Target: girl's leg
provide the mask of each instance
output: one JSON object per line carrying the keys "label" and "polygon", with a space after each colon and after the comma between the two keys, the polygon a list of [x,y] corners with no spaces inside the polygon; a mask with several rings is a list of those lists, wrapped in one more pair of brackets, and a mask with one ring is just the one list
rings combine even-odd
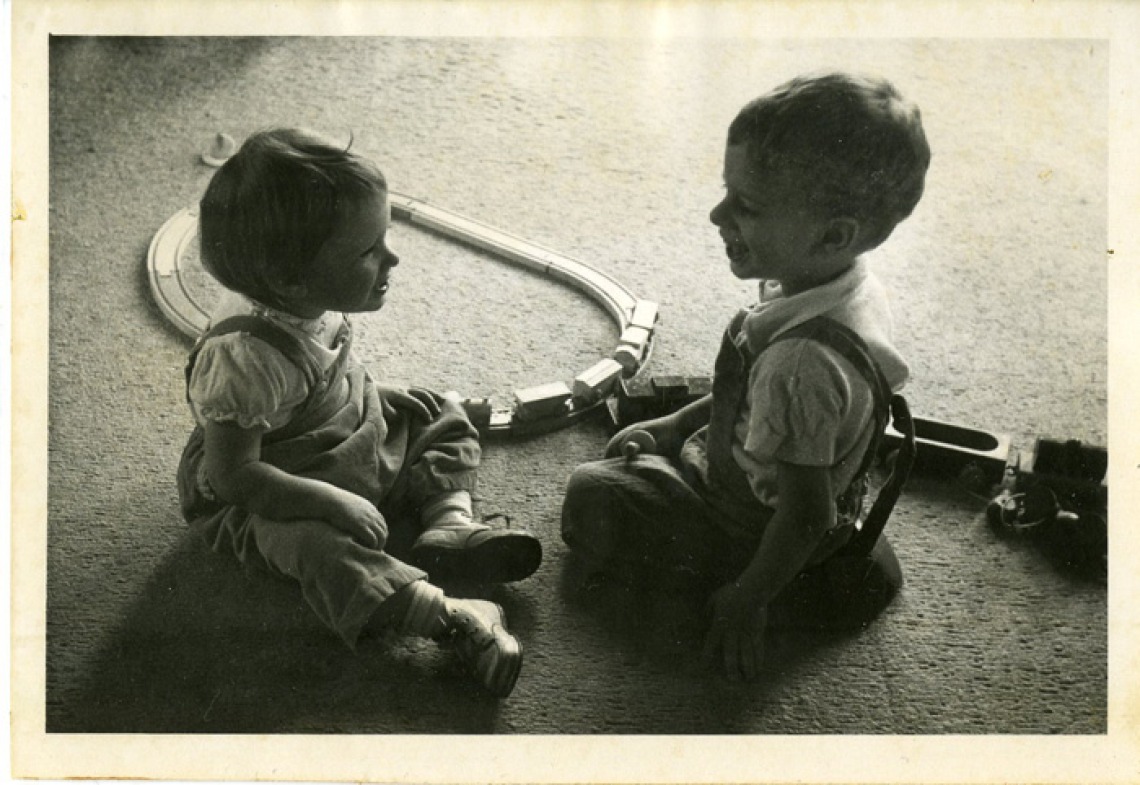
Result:
{"label": "girl's leg", "polygon": [[477,680],[493,693],[503,698],[511,692],[521,668],[521,649],[517,641],[507,630],[503,609],[492,602],[447,598],[441,589],[426,582],[424,573],[380,551],[362,546],[349,536],[321,521],[271,521],[254,517],[250,524],[256,546],[270,568],[299,581],[305,598],[316,614],[352,648],[364,627],[391,629],[403,634],[430,638],[451,644]]}
{"label": "girl's leg", "polygon": [[520,643],[507,631],[504,611],[498,604],[482,600],[458,599],[445,596],[441,589],[425,581],[416,581],[398,592],[382,606],[372,623],[382,628],[393,629],[402,634],[429,638],[452,645],[476,680],[496,696],[505,697],[512,691],[521,669],[522,657]]}
{"label": "girl's leg", "polygon": [[768,623],[775,627],[849,629],[862,628],[881,613],[892,601],[903,584],[903,576],[897,557],[884,534],[880,536],[871,552],[864,555],[852,554],[848,549],[841,549],[822,563],[808,568],[794,579],[772,604]]}
{"label": "girl's leg", "polygon": [[529,532],[515,528],[495,528],[473,520],[470,494],[465,491],[445,491],[429,498],[422,508],[420,518],[423,530],[412,546],[410,559],[436,578],[498,583],[522,580],[535,572],[542,562],[541,542]]}
{"label": "girl's leg", "polygon": [[404,491],[420,503],[420,521],[423,531],[411,547],[410,560],[429,572],[433,579],[459,579],[480,582],[504,582],[520,580],[532,574],[542,562],[541,542],[527,531],[515,528],[496,528],[474,521],[471,498],[481,453],[477,432],[458,403],[448,399],[441,399],[441,415],[430,423],[413,422],[410,428]]}
{"label": "girl's leg", "polygon": [[399,475],[388,485],[390,494],[397,499],[409,497],[421,503],[438,494],[450,491],[475,491],[481,454],[478,432],[470,422],[460,403],[439,395],[440,415],[428,423],[400,410],[385,408],[389,425],[390,435],[403,434],[406,428],[406,437],[393,440],[392,447],[403,450],[401,455],[392,457],[400,466]]}
{"label": "girl's leg", "polygon": [[361,630],[382,605],[403,588],[426,577],[424,572],[381,551],[364,546],[342,531],[321,520],[275,521],[251,515],[247,527],[250,536],[244,539],[252,544],[270,570],[296,580],[300,584],[303,596],[318,617],[350,647],[354,647]]}

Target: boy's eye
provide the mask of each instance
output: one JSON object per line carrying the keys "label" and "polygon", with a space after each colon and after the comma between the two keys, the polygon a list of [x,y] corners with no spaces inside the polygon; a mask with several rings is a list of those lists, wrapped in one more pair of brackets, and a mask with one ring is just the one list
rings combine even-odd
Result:
{"label": "boy's eye", "polygon": [[728,190],[726,185],[726,189],[729,200],[735,210],[738,212],[750,215],[759,215],[760,209],[744,201],[741,196],[733,191]]}
{"label": "boy's eye", "polygon": [[742,200],[739,196],[735,196],[733,200],[737,210],[743,213],[751,215],[755,215],[759,213],[759,208],[753,206]]}

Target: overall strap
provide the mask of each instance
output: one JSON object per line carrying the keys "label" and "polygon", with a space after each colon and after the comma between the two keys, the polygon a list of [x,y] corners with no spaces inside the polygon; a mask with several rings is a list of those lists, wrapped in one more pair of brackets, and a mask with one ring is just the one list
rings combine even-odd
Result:
{"label": "overall strap", "polygon": [[185,370],[187,389],[189,388],[192,371],[198,355],[207,339],[221,335],[236,332],[246,333],[263,341],[278,351],[303,372],[308,389],[315,389],[325,373],[320,363],[308,349],[302,340],[264,318],[252,314],[229,317],[212,326],[198,338],[190,353]]}
{"label": "overall strap", "polygon": [[889,417],[903,437],[903,443],[887,481],[881,489],[861,528],[849,547],[868,554],[882,531],[913,465],[916,447],[913,423],[906,400],[900,395],[892,393],[890,386],[863,339],[852,329],[826,316],[817,316],[778,335],[770,344],[784,339],[805,338],[818,341],[833,349],[851,364],[869,384],[874,398],[874,432],[855,477],[856,483],[868,473],[879,449]]}

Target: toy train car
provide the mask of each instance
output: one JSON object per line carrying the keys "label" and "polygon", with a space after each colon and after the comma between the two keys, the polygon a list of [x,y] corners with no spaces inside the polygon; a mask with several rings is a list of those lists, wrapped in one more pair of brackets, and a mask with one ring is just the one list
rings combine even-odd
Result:
{"label": "toy train car", "polygon": [[658,305],[654,302],[646,300],[637,300],[630,315],[628,326],[637,327],[650,332],[654,330],[658,318],[659,310]]}
{"label": "toy train car", "polygon": [[634,376],[643,363],[658,319],[658,304],[647,300],[637,300],[621,333],[618,344],[613,351],[612,359],[620,364],[626,376]]}
{"label": "toy train car", "polygon": [[[978,486],[999,484],[1003,479],[1011,462],[1017,455],[1011,448],[1010,436],[914,416],[916,451],[913,472],[956,477]],[[880,458],[901,446],[903,436],[889,424],[880,447]]]}
{"label": "toy train car", "polygon": [[469,398],[461,401],[461,405],[466,413],[468,418],[478,431],[483,432],[490,428],[493,410],[490,399],[486,398]]}
{"label": "toy train car", "polygon": [[514,418],[521,421],[532,421],[545,418],[566,416],[571,405],[572,391],[565,382],[552,382],[516,391],[515,395]]}
{"label": "toy train car", "polygon": [[578,375],[573,382],[572,393],[575,400],[587,404],[594,403],[609,395],[614,388],[623,371],[623,365],[611,358],[605,358]]}
{"label": "toy train car", "polygon": [[1107,510],[1108,496],[1107,482],[1108,456],[1106,448],[1084,444],[1078,440],[1060,440],[1038,437],[1030,449],[1023,452],[1015,467],[1017,489],[1022,490],[1038,485],[1044,485],[1052,490],[1065,509],[1092,509]]}
{"label": "toy train car", "polygon": [[620,428],[632,423],[669,414],[711,393],[712,379],[706,376],[640,376],[619,380],[611,409],[611,420],[613,425]]}

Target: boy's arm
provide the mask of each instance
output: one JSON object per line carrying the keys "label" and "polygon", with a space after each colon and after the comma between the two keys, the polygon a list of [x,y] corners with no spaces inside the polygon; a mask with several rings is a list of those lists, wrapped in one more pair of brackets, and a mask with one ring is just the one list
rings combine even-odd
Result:
{"label": "boy's arm", "polygon": [[778,501],[776,510],[766,527],[760,543],[750,563],[737,579],[718,590],[711,600],[713,616],[705,647],[705,657],[714,658],[720,652],[729,678],[752,679],[757,675],[763,652],[763,637],[767,620],[767,606],[776,596],[804,567],[824,536],[835,516],[834,501],[829,471],[826,467],[810,467],[777,462]]}
{"label": "boy's arm", "polygon": [[270,520],[283,520],[303,518],[326,520],[368,547],[381,548],[387,540],[387,526],[382,516],[372,503],[360,496],[322,481],[294,476],[260,460],[262,429],[243,428],[233,423],[209,421],[205,427],[205,466],[211,487],[224,500]]}
{"label": "boy's arm", "polygon": [[712,405],[712,395],[708,394],[666,417],[674,420],[674,427],[682,438],[686,439],[696,431],[709,423]]}

